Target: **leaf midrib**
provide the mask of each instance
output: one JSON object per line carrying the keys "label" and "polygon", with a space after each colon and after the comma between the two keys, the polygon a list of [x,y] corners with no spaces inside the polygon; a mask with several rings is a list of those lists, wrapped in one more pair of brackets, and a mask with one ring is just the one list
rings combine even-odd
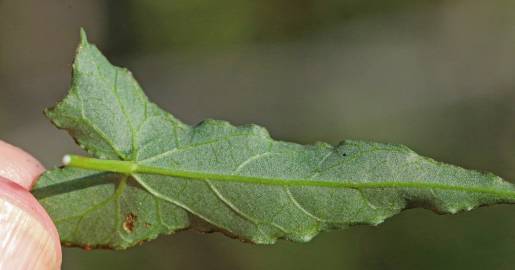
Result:
{"label": "leaf midrib", "polygon": [[353,182],[353,180],[334,179],[321,181],[314,179],[297,179],[291,178],[287,179],[272,177],[260,177],[240,175],[202,172],[164,168],[139,164],[135,161],[106,160],[76,156],[68,156],[70,159],[67,165],[73,167],[101,171],[106,171],[131,175],[146,174],[159,175],[182,178],[198,181],[210,180],[213,181],[267,185],[289,187],[316,187],[339,188],[355,189],[360,190],[364,189],[385,188],[399,188],[432,189],[460,192],[489,194],[506,198],[515,199],[515,190],[499,189],[475,186],[465,186],[451,185],[443,183],[437,183],[426,181],[403,181],[397,180],[389,181],[367,182]]}

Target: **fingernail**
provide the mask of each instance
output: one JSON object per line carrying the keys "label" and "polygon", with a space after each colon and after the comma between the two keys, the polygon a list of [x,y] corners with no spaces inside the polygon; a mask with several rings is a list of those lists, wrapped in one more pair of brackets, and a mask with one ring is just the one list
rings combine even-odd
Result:
{"label": "fingernail", "polygon": [[0,176],[10,180],[29,190],[40,175],[44,172],[44,168],[39,161],[23,150],[0,140]]}
{"label": "fingernail", "polygon": [[47,214],[32,195],[16,184],[4,179],[0,178],[0,269],[59,269],[61,264],[61,250],[58,236],[54,226]]}

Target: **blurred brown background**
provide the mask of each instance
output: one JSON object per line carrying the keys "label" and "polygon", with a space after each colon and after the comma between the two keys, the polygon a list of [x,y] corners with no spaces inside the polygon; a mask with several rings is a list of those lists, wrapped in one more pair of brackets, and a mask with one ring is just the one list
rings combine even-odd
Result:
{"label": "blurred brown background", "polygon": [[[115,64],[130,68],[152,99],[184,121],[193,124],[205,118],[220,118],[239,124],[253,122],[267,127],[275,138],[305,143],[321,140],[334,143],[347,138],[403,143],[422,154],[469,168],[491,171],[515,182],[515,2],[507,0],[476,1],[470,0],[455,1],[289,0],[242,1],[230,0],[128,1],[0,0],[0,138],[29,150],[49,167],[58,165],[63,154],[79,151],[67,134],[54,128],[40,112],[64,96],[69,86],[71,65],[81,26],[87,30],[90,38]],[[217,234],[206,235],[190,232],[169,236],[123,252],[64,249],[64,269],[426,269],[512,269],[515,264],[515,207],[497,206],[454,216],[439,216],[424,210],[409,210],[377,227],[354,227],[344,231],[323,233],[308,244],[282,242],[274,246],[259,246],[244,244]]]}

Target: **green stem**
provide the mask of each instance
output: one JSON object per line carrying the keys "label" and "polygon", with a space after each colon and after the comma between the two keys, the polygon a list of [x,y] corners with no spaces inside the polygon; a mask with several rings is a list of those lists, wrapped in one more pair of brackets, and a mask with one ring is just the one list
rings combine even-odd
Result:
{"label": "green stem", "polygon": [[263,177],[257,177],[240,175],[203,172],[198,172],[156,167],[140,164],[134,161],[106,160],[85,157],[73,155],[67,155],[62,159],[65,166],[100,171],[105,171],[126,174],[149,174],[160,175],[183,178],[194,180],[209,180],[225,182],[233,182],[283,186],[301,186],[324,187],[360,189],[375,188],[406,188],[435,189],[464,192],[479,193],[484,193],[506,198],[515,199],[515,190],[511,189],[496,189],[478,186],[460,186],[428,182],[385,181],[375,182],[357,182],[329,180],[299,179],[286,179]]}

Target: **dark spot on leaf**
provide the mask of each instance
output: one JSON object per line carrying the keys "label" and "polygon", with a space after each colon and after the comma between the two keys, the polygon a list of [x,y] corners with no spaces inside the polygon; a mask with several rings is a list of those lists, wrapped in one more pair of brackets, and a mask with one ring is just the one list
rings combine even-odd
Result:
{"label": "dark spot on leaf", "polygon": [[348,155],[346,153],[342,153],[342,157],[343,155],[344,157]]}
{"label": "dark spot on leaf", "polygon": [[135,214],[131,213],[130,213],[125,217],[125,221],[123,222],[123,226],[124,230],[128,233],[132,233],[132,232],[134,228],[136,220],[137,222],[137,217]]}

